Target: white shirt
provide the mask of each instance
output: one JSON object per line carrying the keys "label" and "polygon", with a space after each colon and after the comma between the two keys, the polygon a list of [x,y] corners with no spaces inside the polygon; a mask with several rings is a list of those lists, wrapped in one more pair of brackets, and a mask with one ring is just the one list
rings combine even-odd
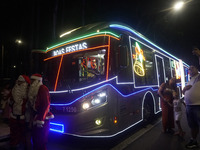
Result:
{"label": "white shirt", "polygon": [[173,102],[174,112],[181,112],[182,110],[182,106],[183,100],[181,99],[174,99]]}
{"label": "white shirt", "polygon": [[187,85],[192,85],[192,86],[189,90],[185,91],[185,95],[184,97],[186,105],[200,105],[200,74],[199,74],[195,76],[191,78],[191,79],[188,83]]}

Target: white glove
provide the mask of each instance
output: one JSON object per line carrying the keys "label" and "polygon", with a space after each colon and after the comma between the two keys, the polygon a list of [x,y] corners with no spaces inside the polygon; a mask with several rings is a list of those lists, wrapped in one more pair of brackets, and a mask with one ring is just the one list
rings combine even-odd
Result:
{"label": "white glove", "polygon": [[39,128],[43,128],[43,125],[42,124],[38,124],[37,122],[36,126]]}
{"label": "white glove", "polygon": [[35,126],[39,128],[43,128],[44,122],[45,121],[41,121],[35,120],[37,121],[33,121],[33,126]]}

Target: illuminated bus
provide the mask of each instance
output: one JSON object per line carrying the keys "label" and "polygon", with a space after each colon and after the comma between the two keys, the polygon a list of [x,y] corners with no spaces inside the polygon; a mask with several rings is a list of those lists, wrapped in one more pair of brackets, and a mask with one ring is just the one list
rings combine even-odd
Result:
{"label": "illuminated bus", "polygon": [[51,105],[50,109],[54,113],[55,117],[50,124],[50,130],[64,134],[80,137],[114,137],[140,123],[150,120],[161,111],[160,100],[157,93],[160,84],[167,81],[172,77],[180,78],[179,88],[183,87],[189,78],[188,71],[188,65],[176,57],[164,50],[130,27],[121,23],[97,23],[80,27],[67,32],[60,36],[60,41],[50,47],[47,48],[44,61],[45,63],[45,71],[44,81],[50,90],[51,100]]}

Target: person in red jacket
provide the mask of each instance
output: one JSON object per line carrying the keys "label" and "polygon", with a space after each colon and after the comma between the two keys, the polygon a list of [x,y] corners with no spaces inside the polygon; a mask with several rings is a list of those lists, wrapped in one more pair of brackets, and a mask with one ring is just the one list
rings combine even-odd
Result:
{"label": "person in red jacket", "polygon": [[18,149],[22,146],[25,147],[25,112],[27,100],[28,86],[29,88],[30,81],[29,77],[25,75],[20,75],[16,81],[11,93],[10,104],[11,109],[10,118],[10,143],[11,149]]}
{"label": "person in red jacket", "polygon": [[34,74],[29,78],[31,79],[31,83],[28,94],[29,101],[33,110],[34,110],[33,119],[32,137],[33,141],[33,149],[36,150],[46,150],[46,145],[48,140],[49,126],[50,126],[49,119],[55,118],[54,117],[54,115],[49,111],[50,105],[50,96],[48,88],[42,83],[42,76],[39,74]]}

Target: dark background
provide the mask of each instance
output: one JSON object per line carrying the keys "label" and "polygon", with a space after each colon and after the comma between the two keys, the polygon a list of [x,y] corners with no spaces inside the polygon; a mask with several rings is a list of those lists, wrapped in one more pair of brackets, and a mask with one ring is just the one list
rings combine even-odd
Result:
{"label": "dark background", "polygon": [[[31,50],[45,50],[47,46],[52,46],[52,42],[59,38],[59,35],[66,31],[86,24],[104,21],[115,21],[124,23],[141,33],[153,42],[167,51],[189,64],[196,63],[197,65],[197,58],[191,54],[194,46],[200,47],[200,0],[186,0],[187,3],[182,10],[177,12],[173,11],[172,6],[176,0],[5,0],[0,3],[1,25],[0,41],[1,47],[1,77],[12,77],[22,73],[29,75],[32,73],[30,69]],[[19,44],[16,43],[16,39],[21,39],[23,43]],[[3,51],[3,57],[2,54],[2,49]]]}

